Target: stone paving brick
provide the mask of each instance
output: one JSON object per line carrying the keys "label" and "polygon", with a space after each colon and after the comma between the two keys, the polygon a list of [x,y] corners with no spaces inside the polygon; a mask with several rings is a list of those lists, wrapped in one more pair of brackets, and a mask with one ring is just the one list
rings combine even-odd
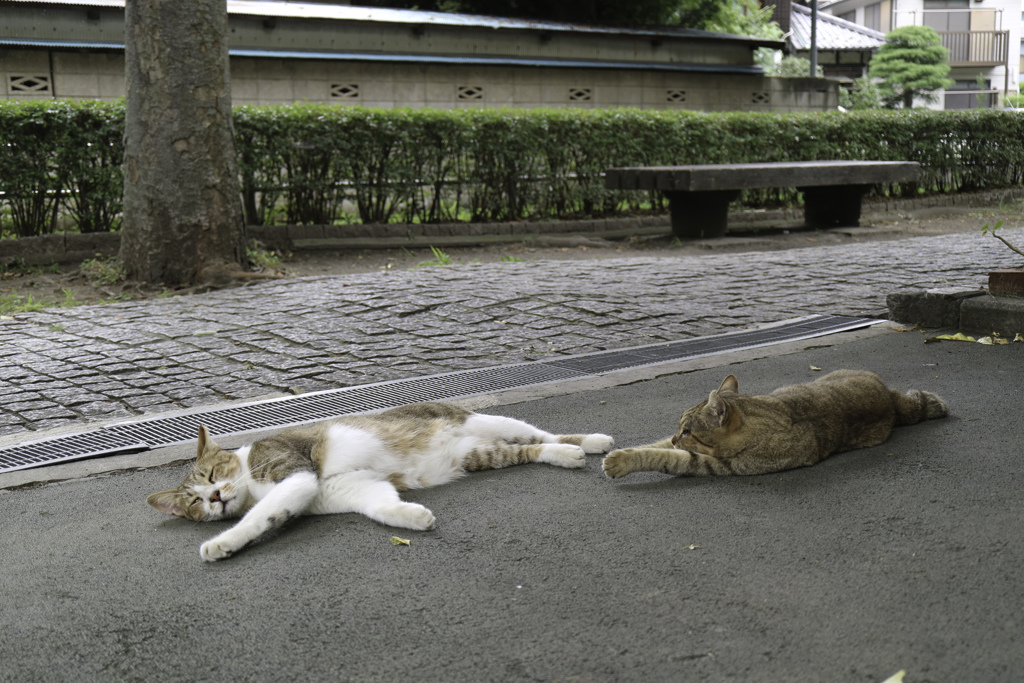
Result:
{"label": "stone paving brick", "polygon": [[[884,316],[886,295],[901,288],[983,287],[989,268],[1017,266],[1019,258],[994,241],[971,235],[946,236],[772,252],[654,258],[613,258],[555,267],[543,262],[485,264],[273,282],[201,295],[17,314],[0,325],[0,434],[75,424],[103,415],[152,413],[296,389],[306,391],[641,344],[719,333],[812,313]],[[1008,238],[1019,241],[1024,231],[1004,230]],[[91,405],[88,416],[81,415],[80,405]]]}

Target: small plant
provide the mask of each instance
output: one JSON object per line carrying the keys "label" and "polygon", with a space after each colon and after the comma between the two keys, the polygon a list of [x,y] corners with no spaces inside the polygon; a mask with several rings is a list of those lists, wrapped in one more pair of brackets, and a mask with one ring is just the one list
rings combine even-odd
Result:
{"label": "small plant", "polygon": [[0,297],[0,314],[20,313],[41,311],[47,307],[45,303],[34,299],[31,295],[24,299],[20,296],[14,293],[10,293]]}
{"label": "small plant", "polygon": [[83,261],[80,266],[81,271],[91,283],[103,285],[113,285],[118,283],[124,281],[125,277],[124,271],[116,257],[110,257],[104,260],[101,254],[97,254],[96,258]]}
{"label": "small plant", "polygon": [[990,227],[987,223],[982,227],[982,235],[990,234],[997,239],[1004,243],[1006,246],[1019,255],[1024,256],[1024,251],[1015,246],[1002,236],[997,234],[997,230],[1002,227],[1003,221],[999,220],[995,225]]}
{"label": "small plant", "polygon": [[267,272],[280,270],[283,260],[282,255],[277,250],[271,250],[261,249],[255,239],[250,246],[246,248],[247,256],[252,270],[258,272]]}
{"label": "small plant", "polygon": [[523,259],[515,256],[510,255],[506,255],[501,258],[501,262],[523,262]]}
{"label": "small plant", "polygon": [[439,249],[433,246],[429,246],[434,256],[434,259],[422,262],[417,265],[420,267],[443,266],[452,265],[454,262],[451,256]]}

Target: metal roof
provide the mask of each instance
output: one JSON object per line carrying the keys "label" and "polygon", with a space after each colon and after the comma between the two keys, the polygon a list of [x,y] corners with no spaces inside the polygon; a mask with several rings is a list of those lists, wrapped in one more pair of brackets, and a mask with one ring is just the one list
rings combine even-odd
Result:
{"label": "metal roof", "polygon": [[[227,0],[227,14],[279,18],[396,23],[414,25],[542,31],[643,37],[676,38],[721,41],[743,40],[755,47],[782,48],[782,41],[754,37],[715,33],[694,29],[667,26],[647,27],[615,27],[461,14],[315,3],[287,2],[276,0]],[[14,3],[92,7],[124,8],[126,0],[8,0]]]}
{"label": "metal roof", "polygon": [[[886,41],[882,33],[819,11],[817,31],[817,50],[840,51],[844,50],[859,51],[876,49]],[[793,2],[792,6],[791,23],[792,34],[789,40],[793,49],[798,51],[809,50],[811,41],[811,8]]]}
{"label": "metal roof", "polygon": [[[237,48],[229,48],[229,55],[237,57],[328,60],[434,64],[457,64],[481,66],[513,66],[602,69],[618,69],[699,73],[723,73],[763,75],[763,71],[759,66],[640,62],[588,60],[565,60],[493,56],[455,56],[412,54],[336,52]],[[27,47],[106,50],[124,50],[124,43],[60,40],[18,39],[0,38],[0,45]]]}

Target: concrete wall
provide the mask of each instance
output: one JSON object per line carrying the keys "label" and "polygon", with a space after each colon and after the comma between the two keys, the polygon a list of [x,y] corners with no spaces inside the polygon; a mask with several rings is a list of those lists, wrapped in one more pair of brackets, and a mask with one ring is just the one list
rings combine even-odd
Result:
{"label": "concrete wall", "polygon": [[[794,111],[834,109],[838,104],[838,85],[821,79],[782,79],[748,75],[631,70],[402,64],[291,59],[231,58],[232,93],[235,104],[275,104],[303,102],[388,108],[535,107],[599,108],[625,106],[652,109],[688,109],[706,111]],[[58,97],[81,99],[111,99],[124,96],[124,55],[117,52],[69,52],[54,50],[11,49],[0,52],[0,97],[8,99],[34,99]]]}

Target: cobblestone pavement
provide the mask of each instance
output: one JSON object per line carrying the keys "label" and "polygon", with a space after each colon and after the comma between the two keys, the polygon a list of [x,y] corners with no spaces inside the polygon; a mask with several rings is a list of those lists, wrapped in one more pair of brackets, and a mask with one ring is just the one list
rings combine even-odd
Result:
{"label": "cobblestone pavement", "polygon": [[[773,252],[592,261],[505,263],[427,268],[410,271],[284,280],[201,295],[17,314],[0,323],[0,436],[66,426],[288,392],[304,392],[442,372],[707,335],[813,313],[886,316],[885,296],[901,288],[985,287],[988,269],[1017,266],[1020,258],[998,242],[970,233]],[[1022,229],[1003,233],[1019,243]]]}

